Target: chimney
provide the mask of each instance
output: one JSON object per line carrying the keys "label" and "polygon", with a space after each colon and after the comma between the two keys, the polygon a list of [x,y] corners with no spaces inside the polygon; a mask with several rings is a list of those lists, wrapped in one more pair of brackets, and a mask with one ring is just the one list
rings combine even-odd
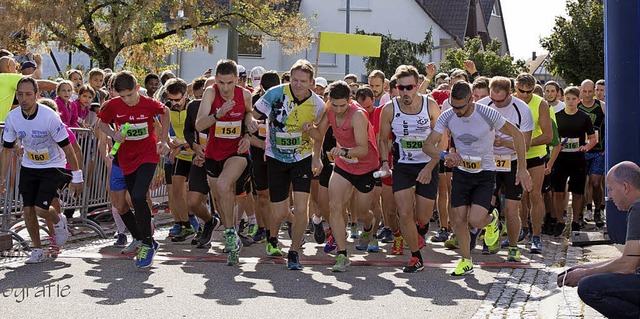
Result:
{"label": "chimney", "polygon": [[534,50],[532,53],[532,61],[535,61],[537,57],[536,53]]}

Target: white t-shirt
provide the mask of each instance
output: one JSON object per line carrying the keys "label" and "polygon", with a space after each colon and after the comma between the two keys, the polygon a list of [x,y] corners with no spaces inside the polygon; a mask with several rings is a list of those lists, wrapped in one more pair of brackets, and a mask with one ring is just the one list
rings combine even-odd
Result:
{"label": "white t-shirt", "polygon": [[564,102],[560,101],[557,102],[559,103],[552,107],[555,113],[557,113],[564,109],[566,106],[566,104]]}
{"label": "white t-shirt", "polygon": [[[492,100],[488,97],[481,99],[477,103],[489,106],[495,109],[508,121],[517,127],[518,127],[521,132],[531,132],[534,128],[534,124],[531,111],[526,103],[512,95],[510,104],[501,108],[496,107]],[[515,150],[502,146],[500,147],[494,147],[494,155],[511,155],[511,160],[517,159]],[[512,137],[496,130],[495,135],[505,139],[511,141]]]}
{"label": "white t-shirt", "polygon": [[506,122],[505,118],[501,116],[499,112],[492,108],[482,104],[475,103],[475,107],[472,114],[468,117],[459,117],[455,114],[453,109],[449,109],[443,112],[437,121],[434,130],[443,134],[448,127],[455,142],[456,150],[463,158],[463,165],[457,168],[468,172],[475,173],[482,171],[496,171],[496,166],[494,161],[493,148],[493,144],[495,137],[495,130],[501,129]]}
{"label": "white t-shirt", "polygon": [[17,108],[9,112],[7,116],[3,136],[5,142],[13,143],[20,138],[24,151],[21,166],[31,168],[65,168],[66,164],[65,152],[56,144],[68,138],[68,134],[62,121],[57,113],[45,106],[38,104],[37,114],[34,119],[28,120],[24,118],[21,108]]}

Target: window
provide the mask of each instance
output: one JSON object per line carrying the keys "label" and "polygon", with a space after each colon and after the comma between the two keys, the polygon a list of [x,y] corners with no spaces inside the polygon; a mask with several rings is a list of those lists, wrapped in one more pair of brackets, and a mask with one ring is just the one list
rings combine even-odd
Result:
{"label": "window", "polygon": [[[370,0],[350,0],[350,11],[372,11],[370,5]],[[346,11],[346,4],[347,0],[340,0],[340,2],[338,10],[341,11]]]}
{"label": "window", "polygon": [[[337,66],[337,55],[330,53],[320,53],[319,57],[318,66],[329,66],[333,67]],[[309,61],[315,66],[317,49],[319,44],[314,43],[311,48],[307,51],[306,58]]]}
{"label": "window", "polygon": [[238,55],[245,57],[262,57],[262,46],[260,42],[260,36],[244,35],[238,35]]}
{"label": "window", "polygon": [[492,16],[495,16],[500,17],[499,12],[500,12],[498,7],[498,3],[496,2],[493,7],[491,12]]}

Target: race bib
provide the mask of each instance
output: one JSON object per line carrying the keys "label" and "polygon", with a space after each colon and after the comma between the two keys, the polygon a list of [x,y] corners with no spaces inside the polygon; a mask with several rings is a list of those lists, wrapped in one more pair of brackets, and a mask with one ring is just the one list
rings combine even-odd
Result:
{"label": "race bib", "polygon": [[564,149],[563,147],[562,152],[578,152],[579,146],[580,148],[580,143],[579,138],[568,138],[566,143],[564,145]]}
{"label": "race bib", "polygon": [[357,157],[347,156],[341,156],[339,157],[345,161],[345,162],[350,163],[358,163],[358,159]]}
{"label": "race bib", "polygon": [[464,171],[472,173],[476,173],[482,171],[482,159],[481,157],[469,156],[462,156],[463,160],[462,166],[458,166],[458,168]]}
{"label": "race bib", "polygon": [[406,152],[413,152],[422,151],[422,146],[426,139],[426,137],[422,136],[406,136],[401,139],[401,145],[402,149]]}
{"label": "race bib", "polygon": [[261,137],[266,137],[267,135],[267,128],[266,124],[259,124],[258,127],[258,136]]}
{"label": "race bib", "polygon": [[300,132],[284,133],[286,132],[276,132],[276,148],[283,150],[294,150],[300,147],[302,143],[302,133]]}
{"label": "race bib", "polygon": [[41,164],[46,163],[50,161],[50,155],[47,148],[43,149],[34,150],[25,148],[25,151],[28,159],[33,162]]}
{"label": "race bib", "polygon": [[494,155],[494,159],[497,169],[497,171],[504,172],[511,172],[511,161],[512,155],[508,154],[504,155]]}
{"label": "race bib", "polygon": [[149,137],[148,126],[148,125],[145,121],[144,123],[132,124],[130,124],[129,129],[128,129],[126,134],[127,136],[127,140],[141,140],[146,138]]}
{"label": "race bib", "polygon": [[201,145],[206,145],[208,136],[204,133],[198,133],[199,143]]}
{"label": "race bib", "polygon": [[332,163],[336,162],[335,161],[335,157],[328,151],[326,151],[326,155],[328,160]]}
{"label": "race bib", "polygon": [[215,130],[215,137],[227,139],[235,139],[240,137],[241,133],[241,121],[219,121],[214,124],[216,125]]}

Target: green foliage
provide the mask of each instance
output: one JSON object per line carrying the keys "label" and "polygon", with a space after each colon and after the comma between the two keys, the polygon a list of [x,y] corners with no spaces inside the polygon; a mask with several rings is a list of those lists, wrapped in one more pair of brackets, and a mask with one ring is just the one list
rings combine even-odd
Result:
{"label": "green foliage", "polygon": [[455,68],[465,70],[464,61],[469,60],[474,62],[478,71],[481,75],[489,77],[496,76],[502,76],[513,77],[522,72],[527,72],[524,61],[520,60],[514,61],[513,57],[509,55],[501,55],[500,50],[502,43],[495,39],[488,43],[484,48],[481,40],[478,36],[474,38],[465,38],[464,48],[453,48],[446,51],[445,58],[440,65],[440,70],[447,72]]}
{"label": "green foliage", "polygon": [[367,57],[363,58],[368,73],[374,70],[380,70],[384,72],[386,77],[389,78],[394,74],[397,67],[404,64],[415,66],[421,73],[425,73],[425,63],[418,57],[431,53],[434,48],[432,37],[432,29],[425,33],[425,37],[423,41],[419,43],[415,43],[404,39],[393,39],[391,34],[384,35],[379,33],[367,33],[363,30],[357,30],[356,33],[363,35],[382,36],[380,57]]}
{"label": "green foliage", "polygon": [[604,78],[604,11],[603,0],[568,0],[566,6],[566,10],[569,18],[561,17],[556,17],[555,24],[552,34],[548,37],[542,38],[540,42],[543,48],[549,51],[550,58],[548,69],[552,74],[560,76],[568,83],[580,83],[586,78],[595,80]]}

